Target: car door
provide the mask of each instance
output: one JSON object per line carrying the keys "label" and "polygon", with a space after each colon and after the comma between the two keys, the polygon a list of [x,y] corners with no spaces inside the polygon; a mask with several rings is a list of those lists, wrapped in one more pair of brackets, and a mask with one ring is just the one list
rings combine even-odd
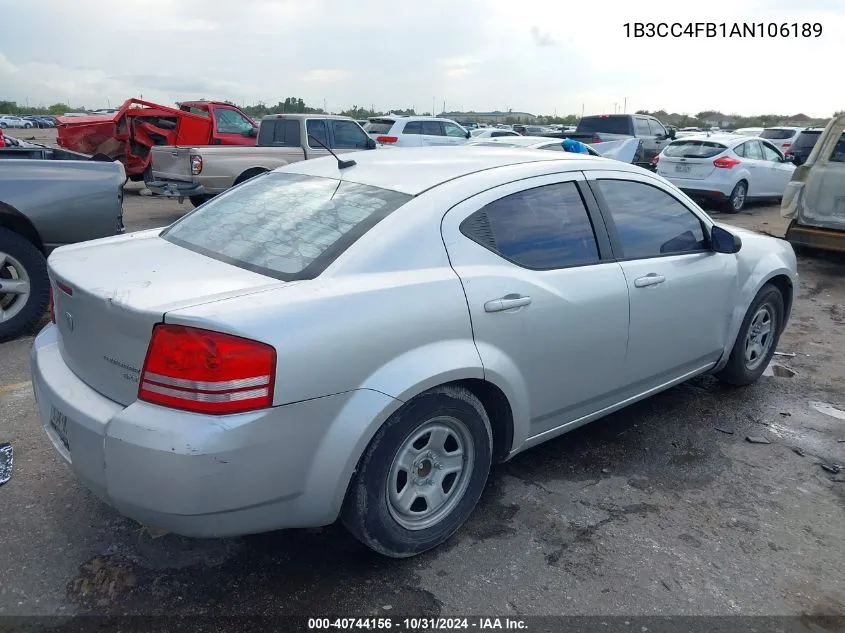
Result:
{"label": "car door", "polygon": [[667,135],[667,131],[661,123],[655,119],[647,119],[651,137],[654,141],[654,151],[655,155],[661,153],[662,151],[670,141]]}
{"label": "car door", "polygon": [[763,155],[763,161],[765,165],[766,177],[766,187],[770,195],[777,197],[782,197],[787,184],[790,180],[795,168],[793,164],[785,161],[782,154],[771,144],[766,141],[759,141]]}
{"label": "car door", "polygon": [[214,143],[232,145],[255,145],[256,141],[257,130],[251,121],[238,111],[233,109],[218,106],[212,109],[214,120]]}
{"label": "car door", "polygon": [[768,165],[765,163],[762,149],[758,140],[754,139],[746,142],[738,146],[733,151],[742,158],[743,166],[748,169],[748,197],[758,197],[770,195],[771,186],[767,181],[769,176],[768,171]]}
{"label": "car door", "polygon": [[421,124],[422,140],[422,144],[426,146],[439,146],[449,144],[449,141],[445,135],[441,121],[422,121]]}
{"label": "car door", "polygon": [[453,123],[447,122],[442,122],[444,132],[446,136],[447,142],[450,145],[461,145],[467,142],[467,132],[459,126]]}
{"label": "car door", "polygon": [[452,208],[443,218],[442,233],[452,266],[463,282],[476,343],[485,371],[510,385],[530,422],[528,436],[552,435],[560,427],[613,404],[621,382],[628,327],[628,291],[620,266],[612,260],[607,236],[591,197],[592,212],[588,212],[580,186],[585,177],[579,172],[531,178],[499,186],[472,197]]}
{"label": "car door", "polygon": [[630,297],[630,323],[628,347],[625,362],[625,382],[630,395],[640,394],[709,367],[719,359],[726,342],[730,320],[738,297],[736,255],[716,254],[709,246],[709,222],[706,215],[655,178],[640,174],[613,172],[588,172],[589,182],[599,202],[615,253],[625,275]]}

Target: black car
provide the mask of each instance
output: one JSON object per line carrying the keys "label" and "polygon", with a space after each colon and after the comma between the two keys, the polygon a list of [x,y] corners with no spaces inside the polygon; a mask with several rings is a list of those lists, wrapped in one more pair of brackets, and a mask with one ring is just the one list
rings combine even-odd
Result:
{"label": "black car", "polygon": [[793,156],[793,162],[796,166],[802,164],[806,161],[823,131],[823,128],[807,128],[798,135],[790,148],[784,153],[788,156]]}

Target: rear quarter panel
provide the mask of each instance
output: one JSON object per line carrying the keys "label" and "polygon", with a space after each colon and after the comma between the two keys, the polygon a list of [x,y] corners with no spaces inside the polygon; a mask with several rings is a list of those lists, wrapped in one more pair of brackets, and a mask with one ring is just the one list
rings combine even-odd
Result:
{"label": "rear quarter panel", "polygon": [[21,213],[32,222],[45,246],[49,250],[56,246],[116,235],[120,232],[122,212],[122,189],[125,179],[125,173],[121,163],[92,161],[4,160],[0,172],[0,201]]}

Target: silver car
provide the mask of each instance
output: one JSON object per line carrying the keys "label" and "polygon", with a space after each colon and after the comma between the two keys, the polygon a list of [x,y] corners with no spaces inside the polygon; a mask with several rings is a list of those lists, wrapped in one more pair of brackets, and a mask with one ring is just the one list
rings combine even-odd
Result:
{"label": "silver car", "polygon": [[33,382],[45,433],[82,482],[113,508],[141,522],[188,536],[213,537],[343,522],[360,541],[386,556],[407,557],[435,547],[459,528],[480,498],[492,464],[707,371],[732,384],[747,385],[763,374],[790,313],[797,280],[795,255],[787,242],[717,225],[678,189],[653,174],[621,162],[577,154],[484,147],[402,149],[346,154],[358,163],[347,167],[330,157],[297,163],[245,182],[202,206],[169,227],[60,248],[49,258],[56,320],[38,335],[32,351]]}

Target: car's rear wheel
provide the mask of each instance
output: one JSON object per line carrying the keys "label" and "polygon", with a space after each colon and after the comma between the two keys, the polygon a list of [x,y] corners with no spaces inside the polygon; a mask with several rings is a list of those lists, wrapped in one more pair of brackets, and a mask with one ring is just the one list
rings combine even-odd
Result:
{"label": "car's rear wheel", "polygon": [[763,373],[774,355],[783,326],[784,314],[784,298],[780,290],[771,284],[765,284],[752,303],[745,316],[727,364],[716,376],[720,381],[739,386],[744,386],[755,382]]}
{"label": "car's rear wheel", "polygon": [[741,181],[736,184],[729,197],[725,206],[725,210],[729,213],[739,213],[745,206],[747,199],[748,184],[744,181]]}
{"label": "car's rear wheel", "polygon": [[0,341],[11,339],[32,329],[44,314],[49,303],[50,290],[47,272],[46,260],[42,254],[33,244],[16,233],[0,228]]}
{"label": "car's rear wheel", "polygon": [[373,438],[361,459],[348,491],[341,515],[342,521],[352,534],[371,549],[394,558],[410,557],[436,547],[448,539],[469,516],[480,498],[488,476],[492,457],[492,434],[489,419],[482,404],[471,392],[457,386],[442,386],[430,390],[411,400],[389,418]]}

